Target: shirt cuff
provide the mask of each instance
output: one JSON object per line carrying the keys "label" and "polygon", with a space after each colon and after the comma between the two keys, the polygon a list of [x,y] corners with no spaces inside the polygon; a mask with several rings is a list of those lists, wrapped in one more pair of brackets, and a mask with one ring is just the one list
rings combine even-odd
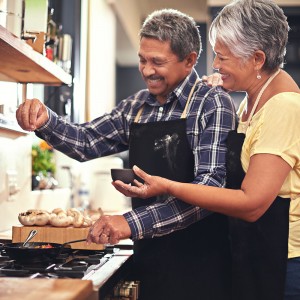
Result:
{"label": "shirt cuff", "polygon": [[47,109],[49,117],[49,118],[46,123],[36,130],[34,131],[38,133],[40,132],[45,134],[49,133],[51,134],[53,130],[54,126],[55,128],[56,122],[57,114],[48,108]]}
{"label": "shirt cuff", "polygon": [[152,238],[153,236],[153,227],[154,221],[152,217],[147,208],[147,207],[143,206],[138,208],[131,211],[127,212],[123,215],[127,221],[129,225],[131,232],[131,239],[133,240],[137,240],[147,238]]}

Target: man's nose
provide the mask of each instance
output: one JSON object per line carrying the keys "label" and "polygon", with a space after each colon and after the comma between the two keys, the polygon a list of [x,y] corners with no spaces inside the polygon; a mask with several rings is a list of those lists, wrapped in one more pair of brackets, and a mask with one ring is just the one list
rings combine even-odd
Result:
{"label": "man's nose", "polygon": [[144,65],[142,69],[143,75],[147,77],[151,75],[155,74],[155,69],[152,64],[148,63]]}

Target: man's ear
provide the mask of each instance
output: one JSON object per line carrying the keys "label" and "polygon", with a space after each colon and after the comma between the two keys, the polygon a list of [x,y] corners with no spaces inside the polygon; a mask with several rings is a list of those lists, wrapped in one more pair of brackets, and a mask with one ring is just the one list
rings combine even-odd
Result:
{"label": "man's ear", "polygon": [[185,58],[186,62],[186,67],[192,68],[196,63],[197,59],[197,54],[196,52],[192,52]]}

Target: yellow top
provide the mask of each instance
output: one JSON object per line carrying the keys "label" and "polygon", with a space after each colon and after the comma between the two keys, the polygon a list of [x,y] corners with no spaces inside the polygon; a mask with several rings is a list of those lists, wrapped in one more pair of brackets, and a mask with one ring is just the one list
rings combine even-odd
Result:
{"label": "yellow top", "polygon": [[[260,153],[269,153],[282,157],[292,168],[288,176],[280,189],[279,196],[283,198],[291,198],[289,225],[289,231],[288,258],[300,256],[300,123],[299,119],[300,113],[300,94],[291,92],[284,92],[274,96],[254,115],[246,132],[246,136],[241,155],[241,160],[244,171],[246,172],[248,168],[251,156]],[[244,132],[246,122],[240,122],[238,128],[238,132]],[[240,116],[246,104],[246,99],[244,99],[238,111]]]}

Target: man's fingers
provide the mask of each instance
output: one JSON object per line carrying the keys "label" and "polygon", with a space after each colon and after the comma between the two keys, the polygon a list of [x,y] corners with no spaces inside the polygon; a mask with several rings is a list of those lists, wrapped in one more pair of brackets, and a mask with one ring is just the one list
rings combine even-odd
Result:
{"label": "man's fingers", "polygon": [[20,105],[16,112],[16,117],[19,125],[25,130],[31,131],[35,130],[45,124],[49,117],[48,114],[47,110],[43,103],[42,103],[37,99],[33,99],[31,100],[27,99]]}
{"label": "man's fingers", "polygon": [[20,105],[16,113],[16,117],[19,124],[24,130],[28,130],[31,131],[37,129],[35,128],[36,126],[35,125],[37,117],[37,114],[33,108],[33,104],[32,100],[26,100],[25,102]]}

